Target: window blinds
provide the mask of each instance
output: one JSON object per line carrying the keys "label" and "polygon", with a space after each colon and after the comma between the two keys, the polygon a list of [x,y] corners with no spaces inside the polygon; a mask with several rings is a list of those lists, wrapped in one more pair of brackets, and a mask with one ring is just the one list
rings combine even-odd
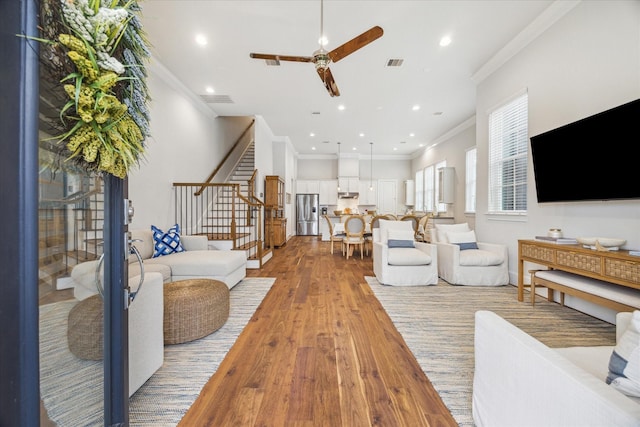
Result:
{"label": "window blinds", "polygon": [[489,118],[489,213],[513,213],[526,211],[527,207],[527,159],[528,137],[528,96],[526,93],[490,113]]}
{"label": "window blinds", "polygon": [[466,151],[465,168],[465,212],[471,213],[476,211],[476,174],[477,152],[477,148],[473,148]]}

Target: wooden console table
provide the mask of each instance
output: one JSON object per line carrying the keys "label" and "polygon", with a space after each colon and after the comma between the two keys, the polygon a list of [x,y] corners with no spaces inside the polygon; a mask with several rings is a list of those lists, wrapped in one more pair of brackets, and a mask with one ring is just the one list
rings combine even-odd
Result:
{"label": "wooden console table", "polygon": [[640,257],[630,255],[627,250],[609,251],[598,251],[586,248],[581,245],[564,245],[534,240],[518,240],[518,301],[523,301],[524,293],[524,262],[526,261],[545,266],[551,269],[560,270],[613,283],[631,288],[640,289]]}

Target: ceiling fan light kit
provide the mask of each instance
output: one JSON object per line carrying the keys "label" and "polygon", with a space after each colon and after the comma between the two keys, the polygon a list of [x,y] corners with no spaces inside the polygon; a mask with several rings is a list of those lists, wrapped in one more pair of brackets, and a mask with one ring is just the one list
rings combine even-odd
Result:
{"label": "ceiling fan light kit", "polygon": [[[380,26],[375,26],[331,51],[326,51],[320,42],[320,48],[314,52],[312,56],[294,56],[254,53],[250,53],[250,58],[276,61],[309,62],[314,63],[317,73],[325,86],[330,96],[340,96],[339,90],[329,67],[330,62],[335,63],[377,39],[383,35],[383,30]],[[320,41],[324,34],[323,29],[323,1],[321,0],[321,10]]]}

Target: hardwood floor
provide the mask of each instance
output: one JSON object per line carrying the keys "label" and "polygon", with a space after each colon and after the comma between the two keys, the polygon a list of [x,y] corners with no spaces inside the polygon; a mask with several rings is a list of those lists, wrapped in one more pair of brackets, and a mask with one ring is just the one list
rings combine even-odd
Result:
{"label": "hardwood floor", "polygon": [[365,281],[364,275],[373,275],[371,257],[355,256],[347,260],[337,251],[330,255],[330,242],[321,242],[318,237],[295,236],[283,247],[275,251],[274,256],[261,270],[248,270],[248,276],[273,277],[277,280],[225,359],[181,422],[179,426],[368,426],[373,425],[396,426],[453,426],[457,425]]}

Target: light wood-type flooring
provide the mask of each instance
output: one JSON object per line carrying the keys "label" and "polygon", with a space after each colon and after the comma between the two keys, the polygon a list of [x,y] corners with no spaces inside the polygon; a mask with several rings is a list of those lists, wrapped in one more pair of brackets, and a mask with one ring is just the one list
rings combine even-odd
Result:
{"label": "light wood-type flooring", "polygon": [[453,426],[457,425],[365,281],[364,275],[373,275],[371,256],[360,259],[359,254],[346,260],[337,249],[331,256],[328,242],[322,242],[315,236],[297,236],[290,239],[284,247],[275,250],[274,257],[259,270],[248,270],[248,276],[273,277],[277,280],[225,359],[181,422],[179,426],[346,426]]}

